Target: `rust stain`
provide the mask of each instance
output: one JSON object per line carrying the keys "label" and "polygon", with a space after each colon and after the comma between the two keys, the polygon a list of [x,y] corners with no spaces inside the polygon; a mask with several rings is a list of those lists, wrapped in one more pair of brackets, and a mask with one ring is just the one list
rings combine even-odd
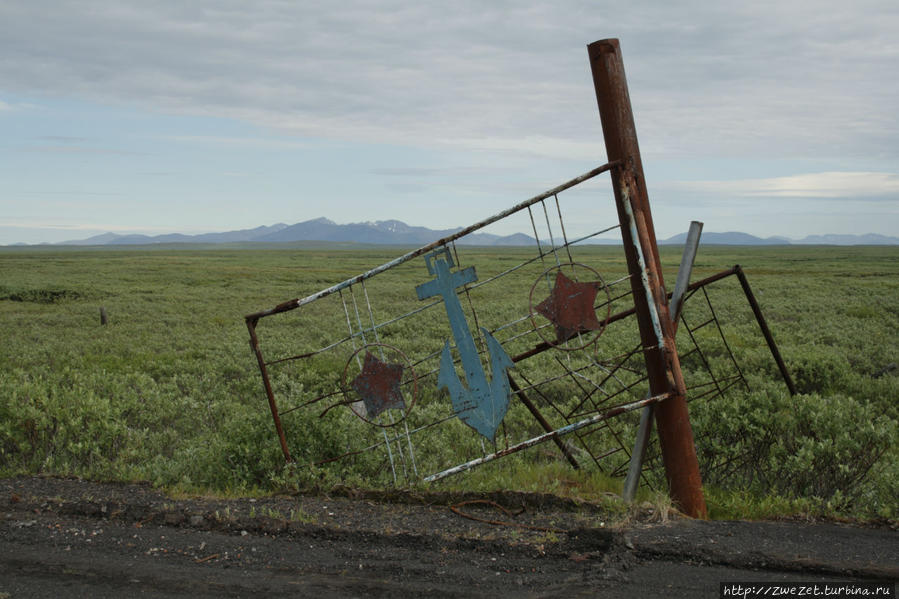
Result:
{"label": "rust stain", "polygon": [[354,378],[351,386],[362,397],[368,416],[373,417],[388,409],[405,409],[405,404],[400,387],[404,367],[400,364],[389,363],[381,360],[370,352],[366,351],[361,374]]}
{"label": "rust stain", "polygon": [[550,296],[536,307],[536,311],[551,321],[555,327],[558,343],[562,343],[578,333],[603,329],[602,325],[597,318],[594,307],[597,293],[602,284],[596,281],[581,283],[572,280],[559,270]]}

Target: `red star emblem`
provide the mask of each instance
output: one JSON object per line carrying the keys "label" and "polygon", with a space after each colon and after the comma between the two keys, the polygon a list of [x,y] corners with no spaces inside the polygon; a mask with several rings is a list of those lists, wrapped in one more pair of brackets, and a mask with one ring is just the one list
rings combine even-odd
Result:
{"label": "red star emblem", "polygon": [[374,417],[387,409],[405,409],[405,404],[400,387],[404,367],[400,364],[388,363],[380,360],[370,352],[366,352],[361,374],[355,377],[351,384],[352,388],[361,395],[369,418]]}
{"label": "red star emblem", "polygon": [[536,307],[536,311],[551,321],[556,329],[558,344],[563,342],[580,332],[600,330],[602,326],[596,316],[594,305],[601,283],[595,281],[583,283],[573,281],[559,270],[556,275],[555,283],[550,296]]}

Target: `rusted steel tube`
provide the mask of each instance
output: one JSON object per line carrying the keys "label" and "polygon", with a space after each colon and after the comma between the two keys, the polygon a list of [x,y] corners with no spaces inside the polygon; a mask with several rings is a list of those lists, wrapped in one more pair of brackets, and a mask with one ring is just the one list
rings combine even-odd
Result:
{"label": "rusted steel tube", "polygon": [[671,319],[669,313],[635,127],[618,39],[606,39],[589,44],[588,52],[609,163],[620,164],[612,172],[613,187],[619,218],[649,381],[651,395],[669,397],[656,408],[656,420],[671,497],[684,512],[694,517],[705,517],[707,513],[685,396],[686,392],[678,358]]}
{"label": "rusted steel tube", "polygon": [[[732,268],[724,270],[692,283],[687,287],[687,291],[691,291],[718,281],[723,279],[729,276],[733,276],[736,272],[736,267],[732,267]],[[669,293],[669,298],[672,296]]]}
{"label": "rusted steel tube", "polygon": [[251,347],[256,357],[262,376],[265,390],[276,430],[285,460],[288,463],[292,461],[288,447],[268,374],[264,359],[259,344],[255,329],[257,321],[248,319],[246,322],[249,332],[251,341]]}
{"label": "rusted steel tube", "polygon": [[798,392],[787,368],[783,360],[762,312],[750,287],[747,279],[740,265],[735,265],[733,269],[739,280],[745,295],[749,302],[758,324],[765,339],[791,394],[795,396]]}
{"label": "rusted steel tube", "polygon": [[434,474],[424,478],[424,482],[432,482],[467,470],[479,465],[492,461],[563,435],[568,434],[610,418],[645,406],[665,400],[668,396],[663,395],[651,397],[612,408],[604,412],[527,440],[499,451]]}
{"label": "rusted steel tube", "polygon": [[380,266],[304,298],[288,300],[271,309],[258,312],[245,316],[246,320],[257,320],[263,317],[291,310],[337,292],[354,284],[360,283],[365,280],[456,240],[526,208],[536,203],[551,197],[611,169],[615,163],[609,162],[556,187],[497,214],[429,244],[401,256]]}
{"label": "rusted steel tube", "polygon": [[[507,373],[511,389],[514,393],[530,412],[545,431],[550,433],[554,430],[537,407],[524,392],[511,375]],[[576,459],[566,445],[558,437],[554,437],[554,442],[575,470],[580,468],[579,464]]]}

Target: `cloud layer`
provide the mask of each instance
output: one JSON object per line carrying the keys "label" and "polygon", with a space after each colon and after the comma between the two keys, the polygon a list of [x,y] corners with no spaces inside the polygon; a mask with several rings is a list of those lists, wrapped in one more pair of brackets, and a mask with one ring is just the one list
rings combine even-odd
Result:
{"label": "cloud layer", "polygon": [[0,78],[6,91],[25,94],[74,95],[94,101],[141,105],[156,110],[230,117],[301,135],[378,142],[503,147],[554,153],[562,143],[598,145],[598,123],[584,121],[596,112],[586,61],[585,44],[603,36],[621,38],[646,152],[658,155],[758,154],[801,156],[823,151],[846,156],[868,155],[897,156],[896,100],[899,96],[898,4],[887,1],[720,2],[648,2],[633,6],[609,2],[520,3],[516,2],[382,2],[300,3],[277,1],[86,1],[55,2],[52,10],[38,2],[0,4]]}
{"label": "cloud layer", "polygon": [[871,172],[823,172],[802,174],[782,177],[720,181],[702,181],[680,182],[675,186],[683,190],[710,193],[720,196],[739,197],[806,198],[829,199],[840,199],[844,198],[894,201],[899,194],[899,175],[893,173]]}
{"label": "cloud layer", "polygon": [[[609,0],[415,2],[352,0],[336,3],[278,0],[58,0],[54,2],[0,2],[0,186],[0,209],[8,222],[36,222],[37,216],[51,214],[63,225],[82,226],[85,215],[99,211],[120,230],[146,223],[156,230],[170,226],[167,217],[223,230],[322,215],[341,221],[397,217],[435,228],[466,225],[606,161],[585,45],[600,38],[617,37],[621,43],[648,178],[661,235],[680,232],[679,217],[714,218],[730,228],[757,209],[753,232],[762,235],[787,226],[791,235],[854,231],[899,234],[899,221],[888,204],[899,203],[899,41],[899,4],[893,0],[758,0],[613,2]],[[853,207],[851,225],[838,201],[864,201],[870,208]],[[779,218],[786,197],[804,199],[790,204],[795,220]],[[123,199],[88,205],[89,194]],[[169,213],[156,207],[158,201],[170,202]]]}

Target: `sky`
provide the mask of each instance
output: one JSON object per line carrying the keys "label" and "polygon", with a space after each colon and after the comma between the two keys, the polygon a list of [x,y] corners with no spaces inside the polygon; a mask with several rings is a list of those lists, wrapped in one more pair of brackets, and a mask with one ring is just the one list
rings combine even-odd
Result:
{"label": "sky", "polygon": [[[815,233],[899,235],[899,6],[895,0],[729,1],[460,1],[117,0],[0,0],[0,244],[60,242],[105,233],[195,233],[241,229],[325,217],[339,223],[394,219],[439,230],[469,225],[605,163],[606,157],[586,46],[604,37],[620,40],[657,236],[663,238],[685,231],[692,219],[705,222],[705,231],[736,231],[797,239]],[[613,206],[608,181],[595,187],[597,205]]]}

